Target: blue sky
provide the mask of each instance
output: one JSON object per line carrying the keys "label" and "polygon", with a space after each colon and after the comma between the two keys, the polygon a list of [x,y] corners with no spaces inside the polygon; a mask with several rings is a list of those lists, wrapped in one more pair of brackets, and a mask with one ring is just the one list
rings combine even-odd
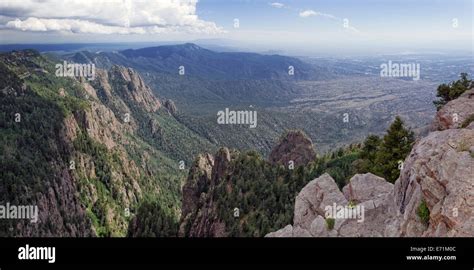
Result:
{"label": "blue sky", "polygon": [[[128,0],[85,0],[81,3],[55,0],[29,0],[25,1],[3,0],[0,4],[0,43],[88,42],[134,42],[188,41],[205,39],[226,40],[223,43],[255,50],[280,50],[295,54],[311,54],[315,52],[371,52],[437,50],[472,50],[473,22],[473,0],[467,0],[309,0],[284,1],[242,0],[183,0],[179,1],[167,0],[134,1]],[[234,28],[234,19],[239,19],[239,28]]]}

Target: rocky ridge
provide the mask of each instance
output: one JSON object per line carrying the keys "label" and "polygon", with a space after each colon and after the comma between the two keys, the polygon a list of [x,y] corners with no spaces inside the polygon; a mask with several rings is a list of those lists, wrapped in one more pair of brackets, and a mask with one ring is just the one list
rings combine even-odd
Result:
{"label": "rocky ridge", "polygon": [[226,177],[226,172],[231,159],[231,154],[228,148],[221,148],[215,156],[208,154],[199,154],[192,166],[187,180],[183,188],[181,224],[179,235],[193,237],[221,237],[226,236],[226,228],[225,223],[218,218],[216,203],[213,196],[213,192],[220,181],[226,181],[221,178]]}
{"label": "rocky ridge", "polygon": [[[113,66],[109,70],[97,69],[95,79],[91,81],[81,78],[59,78],[54,75],[54,63],[48,58],[37,53],[26,51],[0,55],[1,73],[7,75],[2,83],[2,106],[15,106],[25,119],[36,119],[38,112],[46,111],[54,113],[26,126],[33,127],[44,121],[48,121],[46,126],[36,130],[43,137],[38,136],[48,148],[38,149],[35,157],[37,161],[48,160],[46,154],[53,157],[48,161],[48,165],[38,164],[49,168],[48,179],[39,179],[23,180],[21,185],[14,182],[3,182],[0,186],[0,191],[6,190],[0,200],[12,201],[20,200],[24,203],[37,205],[39,209],[39,220],[36,224],[25,221],[14,222],[6,232],[8,236],[70,236],[74,237],[87,236],[123,236],[128,226],[128,219],[125,208],[132,214],[134,208],[138,206],[145,194],[152,194],[173,202],[172,194],[178,194],[167,189],[178,189],[180,185],[178,170],[170,173],[175,163],[156,148],[145,141],[145,133],[140,127],[140,120],[150,118],[159,127],[157,114],[169,115],[162,107],[160,101],[135,70],[119,66]],[[36,115],[25,109],[25,98],[37,105]],[[170,212],[177,216],[177,198]],[[22,192],[16,195],[6,191],[21,188]],[[16,125],[15,132],[23,132],[24,127]],[[53,111],[59,103],[64,111]],[[17,145],[11,149],[18,151],[25,151]],[[43,70],[36,76],[29,76],[37,70]],[[24,164],[32,154],[26,152]],[[58,127],[57,131],[50,130],[49,126]],[[26,75],[19,79],[18,73]],[[11,225],[0,223],[2,227]],[[4,156],[8,160],[12,157]]]}

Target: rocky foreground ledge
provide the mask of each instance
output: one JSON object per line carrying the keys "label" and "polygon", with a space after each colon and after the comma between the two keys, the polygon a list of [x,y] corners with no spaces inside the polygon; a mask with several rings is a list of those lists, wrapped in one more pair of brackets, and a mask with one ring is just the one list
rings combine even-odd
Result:
{"label": "rocky foreground ledge", "polygon": [[[437,129],[418,141],[405,161],[398,180],[393,185],[381,178],[372,174],[358,174],[351,178],[349,183],[340,191],[331,175],[325,174],[313,180],[304,187],[296,198],[293,223],[277,231],[269,233],[265,237],[398,237],[402,236],[413,237],[474,237],[474,122],[463,126],[458,124],[464,122],[474,113],[471,109],[474,103],[474,96],[470,90],[459,99],[448,103],[438,113],[432,125]],[[348,207],[352,209],[363,209],[363,215],[348,218],[346,217],[328,216],[327,211],[331,206]],[[428,209],[429,212],[420,213],[421,209]],[[451,118],[456,111],[454,122]]]}

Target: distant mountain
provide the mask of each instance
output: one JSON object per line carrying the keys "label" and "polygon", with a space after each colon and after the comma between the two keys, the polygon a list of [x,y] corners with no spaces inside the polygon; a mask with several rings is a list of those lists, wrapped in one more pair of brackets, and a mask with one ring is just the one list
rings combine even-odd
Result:
{"label": "distant mountain", "polygon": [[206,49],[192,43],[188,43],[177,45],[168,45],[138,49],[131,49],[115,52],[103,52],[99,53],[79,52],[66,56],[70,59],[81,63],[90,62],[106,67],[115,64],[129,66],[144,72],[157,72],[179,76],[179,67],[184,67],[185,75],[192,77],[196,77],[208,79],[230,79],[234,80],[245,79],[271,79],[294,80],[320,79],[330,77],[330,73],[323,70],[318,70],[313,66],[296,58],[292,57],[277,55],[265,55],[254,53],[232,52],[217,52]]}

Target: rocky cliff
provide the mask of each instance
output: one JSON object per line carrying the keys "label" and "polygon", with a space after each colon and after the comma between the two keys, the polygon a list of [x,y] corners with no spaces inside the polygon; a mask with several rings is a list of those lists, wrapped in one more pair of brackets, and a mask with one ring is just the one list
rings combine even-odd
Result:
{"label": "rocky cliff", "polygon": [[209,154],[199,155],[192,166],[187,180],[183,188],[181,225],[179,233],[180,236],[199,237],[219,237],[226,236],[226,224],[218,217],[216,198],[214,194],[220,181],[224,181],[227,175],[227,171],[231,158],[230,151],[226,148],[221,148],[214,157]]}
{"label": "rocky cliff", "polygon": [[161,106],[161,102],[155,97],[150,88],[144,82],[142,78],[135,70],[121,66],[114,65],[108,73],[109,80],[116,84],[115,91],[121,96],[124,101],[128,102],[132,102],[140,106],[149,112],[154,112],[158,110]]}
{"label": "rocky cliff", "polygon": [[[130,219],[145,197],[151,198],[176,220],[179,214],[178,200],[179,190],[184,179],[184,172],[179,170],[178,161],[171,159],[172,153],[163,152],[167,143],[157,144],[155,140],[168,138],[169,134],[159,133],[161,124],[173,130],[184,129],[168,112],[135,70],[119,66],[113,66],[108,70],[98,69],[94,80],[77,77],[64,78],[55,76],[55,62],[33,51],[23,51],[0,55],[0,69],[3,79],[0,86],[2,111],[8,112],[1,117],[2,135],[2,173],[0,187],[0,206],[7,203],[39,206],[38,223],[31,223],[27,220],[0,220],[0,235],[14,236],[123,236],[127,231]],[[147,125],[154,122],[155,130]]]}

